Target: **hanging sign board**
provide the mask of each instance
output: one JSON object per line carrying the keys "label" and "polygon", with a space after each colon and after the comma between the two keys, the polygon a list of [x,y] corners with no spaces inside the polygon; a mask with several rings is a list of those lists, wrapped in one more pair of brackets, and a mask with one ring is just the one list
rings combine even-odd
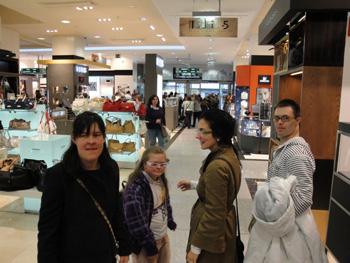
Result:
{"label": "hanging sign board", "polygon": [[180,18],[179,33],[181,37],[237,37],[238,19],[236,18],[223,18]]}

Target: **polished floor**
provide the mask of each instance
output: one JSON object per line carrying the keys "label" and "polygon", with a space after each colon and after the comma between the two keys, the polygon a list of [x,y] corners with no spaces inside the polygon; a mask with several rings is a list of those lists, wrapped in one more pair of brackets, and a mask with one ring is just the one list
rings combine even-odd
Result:
{"label": "polished floor", "polygon": [[[186,129],[181,132],[176,131],[177,135],[173,137],[175,139],[167,149],[167,158],[171,160],[166,172],[169,183],[171,201],[173,208],[175,220],[178,226],[175,232],[169,231],[170,242],[171,242],[172,263],[185,263],[185,252],[189,230],[190,212],[191,208],[197,197],[195,191],[181,192],[176,186],[177,182],[182,179],[197,180],[202,161],[210,151],[201,150],[199,143],[195,138],[195,129]],[[23,209],[23,199],[17,197],[0,195],[0,263],[31,263],[36,262],[37,246],[37,229],[38,215],[25,213]],[[267,175],[267,161],[261,160],[248,159],[242,160],[243,171],[243,175],[246,180],[242,180],[242,184],[238,197],[241,234],[243,242],[247,245],[249,234],[247,229],[251,219],[252,201],[257,184],[264,181]],[[126,179],[131,171],[127,169],[121,169],[121,181]],[[332,260],[329,262],[336,262]]]}

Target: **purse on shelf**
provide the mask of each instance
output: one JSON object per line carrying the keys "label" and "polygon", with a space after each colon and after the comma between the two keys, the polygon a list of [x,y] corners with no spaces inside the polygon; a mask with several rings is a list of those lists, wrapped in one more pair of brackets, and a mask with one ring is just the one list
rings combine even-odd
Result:
{"label": "purse on shelf", "polygon": [[132,121],[133,120],[126,120],[123,125],[123,133],[129,133],[134,134],[136,132],[135,127]]}
{"label": "purse on shelf", "polygon": [[29,170],[32,177],[34,181],[36,187],[38,191],[43,191],[44,181],[45,174],[47,169],[47,165],[45,161],[41,160],[25,159],[24,158],[22,165],[23,166]]}
{"label": "purse on shelf", "polygon": [[123,112],[132,112],[136,113],[135,106],[136,105],[132,102],[124,102],[120,104],[120,110],[118,111]]}
{"label": "purse on shelf", "polygon": [[122,153],[123,151],[123,144],[118,141],[120,140],[109,139],[108,142],[108,148],[109,152],[118,153]]}
{"label": "purse on shelf", "polygon": [[84,111],[88,109],[88,99],[86,98],[82,95],[78,95],[77,98],[75,98],[72,104],[72,110],[75,111]]}
{"label": "purse on shelf", "polygon": [[5,130],[1,130],[1,140],[0,144],[6,148],[11,148],[11,136],[8,130],[7,129]]}
{"label": "purse on shelf", "polygon": [[35,105],[36,107],[36,101],[33,97],[32,99],[28,98],[24,95],[23,97],[19,96],[18,97],[16,100],[8,99],[4,100],[5,108],[6,109],[24,109],[26,110],[34,108]]}
{"label": "purse on shelf", "polygon": [[9,129],[27,130],[31,129],[30,128],[30,121],[26,121],[23,119],[15,119],[17,118],[13,119],[9,122]]}
{"label": "purse on shelf", "polygon": [[103,104],[102,111],[109,111],[116,112],[120,110],[120,105],[122,102],[122,100],[120,99],[116,101],[108,100]]}
{"label": "purse on shelf", "polygon": [[130,138],[129,140],[128,138],[123,144],[123,151],[131,152],[135,152],[136,151],[135,142],[131,142]]}
{"label": "purse on shelf", "polygon": [[88,103],[88,109],[91,111],[102,111],[104,103],[106,102],[106,100],[102,98],[95,98],[91,99]]}
{"label": "purse on shelf", "polygon": [[121,119],[111,116],[106,118],[106,133],[111,134],[122,134],[123,132],[123,126],[121,124]]}

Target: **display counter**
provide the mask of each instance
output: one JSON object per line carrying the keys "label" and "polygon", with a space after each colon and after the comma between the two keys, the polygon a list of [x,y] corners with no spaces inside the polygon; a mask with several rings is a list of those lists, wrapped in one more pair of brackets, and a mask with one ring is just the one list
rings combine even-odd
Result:
{"label": "display counter", "polygon": [[237,137],[238,145],[242,151],[250,153],[256,153],[267,154],[269,149],[269,143],[271,128],[271,122],[267,121],[262,121],[257,117],[238,117]]}

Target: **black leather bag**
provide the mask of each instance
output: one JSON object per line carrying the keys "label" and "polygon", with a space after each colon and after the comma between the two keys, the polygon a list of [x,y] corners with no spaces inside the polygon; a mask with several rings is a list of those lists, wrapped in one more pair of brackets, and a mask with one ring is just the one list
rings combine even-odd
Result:
{"label": "black leather bag", "polygon": [[6,109],[27,109],[25,110],[32,109],[35,105],[35,99],[21,98],[14,100],[10,100],[8,99],[4,100],[5,108]]}
{"label": "black leather bag", "polygon": [[29,170],[21,166],[15,165],[13,169],[14,170],[6,171],[0,171],[0,190],[7,191],[13,191],[29,189],[34,187],[35,183],[31,175]]}
{"label": "black leather bag", "polygon": [[25,159],[23,161],[23,166],[29,170],[31,175],[38,190],[42,192],[43,191],[44,181],[45,174],[47,169],[47,165],[45,161],[41,160]]}

